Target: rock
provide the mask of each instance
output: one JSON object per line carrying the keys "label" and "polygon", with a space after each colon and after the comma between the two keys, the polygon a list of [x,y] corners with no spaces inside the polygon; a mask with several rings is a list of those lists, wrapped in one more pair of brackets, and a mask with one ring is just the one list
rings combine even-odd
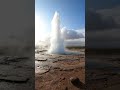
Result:
{"label": "rock", "polygon": [[65,90],[68,90],[68,87],[66,87]]}
{"label": "rock", "polygon": [[65,76],[64,78],[61,80],[65,80]]}
{"label": "rock", "polygon": [[72,84],[78,88],[83,89],[85,88],[85,84],[80,81],[79,78],[75,77],[71,77],[70,80]]}
{"label": "rock", "polygon": [[77,84],[79,82],[79,78],[75,77],[71,77],[70,80],[72,84]]}

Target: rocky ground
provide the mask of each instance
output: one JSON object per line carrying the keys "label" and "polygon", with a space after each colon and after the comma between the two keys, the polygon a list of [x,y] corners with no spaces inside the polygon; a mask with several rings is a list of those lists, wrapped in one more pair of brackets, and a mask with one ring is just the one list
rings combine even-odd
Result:
{"label": "rocky ground", "polygon": [[90,54],[92,55],[88,55],[86,59],[86,84],[87,90],[119,90],[120,88],[120,58],[119,54]]}
{"label": "rocky ground", "polygon": [[84,90],[85,88],[85,59],[84,50],[85,49],[81,50],[82,54],[60,55],[55,55],[47,54],[45,50],[37,51],[36,50],[35,59],[36,57],[35,62],[35,89],[38,90]]}
{"label": "rocky ground", "polygon": [[11,56],[1,55],[0,58],[0,90],[34,90],[34,65],[33,65],[34,63],[32,59],[31,60],[28,56],[24,57],[26,56],[22,57],[20,56]]}
{"label": "rocky ground", "polygon": [[[85,55],[84,53],[77,55],[78,54],[64,55],[51,55],[46,53],[45,54],[46,50],[42,50],[40,51],[36,51],[36,54],[35,59],[36,57],[35,63],[36,67],[35,68],[35,89],[38,90],[119,90],[120,86],[120,58],[119,54],[112,54],[108,53],[100,54],[96,54],[92,53],[93,54],[87,54],[87,56],[85,59]],[[80,49],[81,52],[84,52],[84,49]],[[74,50],[76,49],[72,49],[70,50]],[[96,51],[94,52],[96,53]]]}

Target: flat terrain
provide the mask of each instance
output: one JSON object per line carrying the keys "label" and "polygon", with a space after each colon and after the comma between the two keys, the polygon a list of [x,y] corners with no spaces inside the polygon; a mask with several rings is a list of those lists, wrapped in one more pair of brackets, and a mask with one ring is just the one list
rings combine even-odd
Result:
{"label": "flat terrain", "polygon": [[86,53],[86,75],[85,79],[86,77],[86,82],[87,90],[119,90],[120,88],[120,51],[116,49],[112,50],[114,49],[101,49],[97,50],[98,49],[94,50],[88,50]]}
{"label": "flat terrain", "polygon": [[[35,59],[36,57],[35,64],[35,89],[38,90],[84,90],[85,86],[85,60],[84,49],[80,49],[80,51],[83,53],[81,54],[76,54],[60,55],[54,55],[48,54],[47,55],[46,50],[36,50]],[[77,80],[73,83],[72,84],[72,79],[73,81],[75,80],[71,78],[78,78],[78,82]],[[79,51],[77,48],[77,50],[73,49],[70,50],[75,51]],[[76,81],[77,83],[79,85],[76,85]]]}
{"label": "flat terrain", "polygon": [[32,59],[27,56],[9,56],[3,55],[1,56],[0,57],[0,90],[33,90],[34,88],[34,65],[32,64],[34,64],[33,60],[35,59]]}

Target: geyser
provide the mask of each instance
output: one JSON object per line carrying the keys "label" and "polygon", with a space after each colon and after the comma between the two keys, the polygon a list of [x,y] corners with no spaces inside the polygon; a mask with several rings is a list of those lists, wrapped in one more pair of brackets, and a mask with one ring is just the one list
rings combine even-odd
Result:
{"label": "geyser", "polygon": [[64,39],[61,33],[60,26],[60,17],[58,12],[55,12],[54,16],[51,23],[51,27],[52,29],[50,43],[50,48],[48,52],[52,54],[64,54],[65,53],[64,48]]}

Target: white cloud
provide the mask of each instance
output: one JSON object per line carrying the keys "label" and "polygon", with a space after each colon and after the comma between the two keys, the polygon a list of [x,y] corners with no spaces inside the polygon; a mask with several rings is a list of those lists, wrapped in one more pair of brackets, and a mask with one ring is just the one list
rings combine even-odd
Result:
{"label": "white cloud", "polygon": [[64,27],[64,28],[61,29],[61,32],[64,38],[67,39],[74,39],[85,38],[85,33],[84,29],[74,30],[69,30]]}
{"label": "white cloud", "polygon": [[[66,29],[65,27],[61,29],[61,30],[62,35],[65,39],[64,43],[65,41],[65,46],[85,46],[85,29],[83,29],[85,28],[76,30],[70,29],[72,30],[68,29]],[[49,46],[50,46],[50,34],[48,34],[48,36],[43,40],[45,41],[40,41],[37,43],[35,44],[43,47],[46,46],[44,47]],[[42,43],[44,44],[41,44]]]}
{"label": "white cloud", "polygon": [[65,46],[85,46],[85,38],[81,38],[83,39],[75,39],[65,40]]}

